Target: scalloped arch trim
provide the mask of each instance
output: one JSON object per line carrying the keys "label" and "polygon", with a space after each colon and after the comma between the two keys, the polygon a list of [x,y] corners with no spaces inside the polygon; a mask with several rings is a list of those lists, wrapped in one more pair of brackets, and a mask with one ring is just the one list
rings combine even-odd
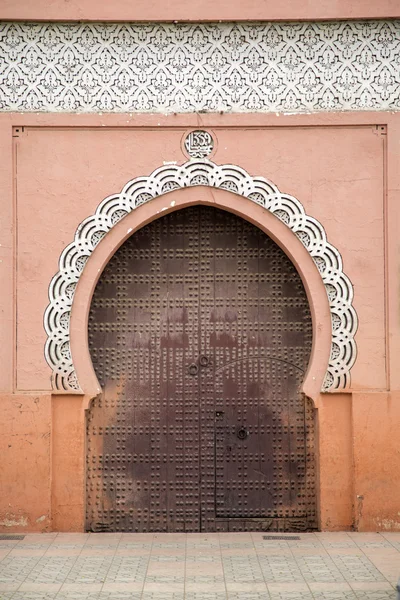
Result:
{"label": "scalloped arch trim", "polygon": [[180,166],[169,165],[156,169],[149,177],[140,177],[128,182],[119,194],[109,196],[101,202],[94,214],[83,221],[76,231],[74,241],[65,248],[60,257],[59,270],[50,283],[49,292],[50,303],[45,311],[44,326],[48,337],[45,346],[45,357],[53,372],[53,388],[58,391],[75,392],[80,390],[71,354],[70,339],[70,317],[75,289],[87,261],[96,246],[112,227],[132,210],[154,198],[177,189],[201,185],[224,189],[247,198],[267,209],[287,225],[301,241],[312,257],[320,273],[327,292],[330,306],[332,327],[332,339],[330,359],[322,391],[348,387],[350,383],[350,370],[356,360],[356,346],[354,338],[357,327],[357,316],[353,305],[353,286],[343,271],[341,255],[335,247],[328,243],[324,229],[318,221],[306,214],[302,205],[296,198],[280,192],[274,184],[262,177],[252,177],[243,169],[234,165],[218,165],[206,159],[189,161]]}

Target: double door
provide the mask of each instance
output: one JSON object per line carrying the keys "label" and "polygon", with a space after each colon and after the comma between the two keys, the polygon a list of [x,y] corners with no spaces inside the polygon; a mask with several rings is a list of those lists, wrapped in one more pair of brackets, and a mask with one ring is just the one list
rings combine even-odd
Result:
{"label": "double door", "polygon": [[311,351],[311,319],[306,295],[298,273],[283,251],[257,227],[233,215],[213,208],[196,206],[164,216],[134,234],[116,253],[101,276],[92,301],[89,323],[89,343],[93,364],[104,393],[93,401],[87,417],[87,529],[97,531],[135,531],[302,530],[315,527],[315,495],[312,408],[299,392]]}

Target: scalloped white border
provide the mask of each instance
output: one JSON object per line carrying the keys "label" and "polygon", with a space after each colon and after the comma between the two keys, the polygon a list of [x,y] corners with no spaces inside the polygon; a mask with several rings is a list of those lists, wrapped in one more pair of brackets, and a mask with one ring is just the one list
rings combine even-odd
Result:
{"label": "scalloped white border", "polygon": [[235,165],[218,165],[206,159],[189,160],[181,166],[169,165],[156,169],[149,177],[140,177],[128,182],[120,193],[108,197],[101,202],[94,214],[83,221],[76,231],[74,241],[63,250],[59,263],[59,271],[52,279],[49,289],[50,303],[45,312],[44,325],[48,337],[45,347],[45,357],[53,372],[53,388],[60,391],[71,392],[81,391],[76,375],[71,354],[69,322],[75,289],[87,261],[97,244],[116,223],[138,206],[156,197],[174,190],[197,185],[203,185],[227,190],[256,202],[281,219],[300,239],[317,265],[328,294],[332,320],[332,342],[330,359],[322,391],[348,387],[350,382],[350,370],[356,360],[356,346],[354,338],[357,327],[357,315],[352,305],[353,297],[353,286],[343,271],[341,256],[337,249],[327,242],[325,231],[317,220],[305,214],[303,206],[296,198],[280,192],[274,184],[262,177],[252,177],[243,169]]}

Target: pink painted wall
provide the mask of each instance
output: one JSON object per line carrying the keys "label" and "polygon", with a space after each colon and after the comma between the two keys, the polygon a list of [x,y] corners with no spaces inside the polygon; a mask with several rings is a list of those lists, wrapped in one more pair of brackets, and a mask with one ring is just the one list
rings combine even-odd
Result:
{"label": "pink painted wall", "polygon": [[[281,190],[298,198],[308,213],[323,223],[329,240],[342,254],[346,273],[355,284],[357,292],[355,303],[360,323],[357,338],[359,349],[357,362],[352,372],[353,388],[381,389],[386,385],[385,362],[383,208],[383,169],[385,136],[377,134],[374,126],[354,127],[323,126],[316,128],[285,127],[277,129],[256,127],[243,129],[231,128],[214,128],[219,147],[213,158],[216,163],[231,163],[239,165],[254,175],[262,175],[272,180]],[[18,175],[17,214],[20,233],[18,237],[18,288],[25,291],[19,299],[17,353],[18,390],[48,389],[48,367],[43,362],[41,351],[45,340],[41,317],[47,304],[47,290],[43,283],[43,276],[49,281],[56,270],[58,258],[65,246],[72,240],[77,224],[94,212],[101,199],[120,190],[132,178],[151,172],[165,161],[184,162],[187,158],[180,147],[185,128],[130,128],[125,130],[97,128],[27,128],[15,141],[17,148],[16,166]],[[258,149],[257,154],[252,151],[255,143]],[[373,372],[369,367],[371,359],[374,365]]]}
{"label": "pink painted wall", "polygon": [[0,18],[14,20],[66,20],[117,21],[169,21],[256,20],[352,19],[361,18],[394,18],[400,15],[397,0],[351,0],[309,0],[305,2],[294,2],[290,0],[263,0],[248,0],[244,3],[237,0],[196,0],[190,3],[177,0],[150,2],[143,0],[116,0],[112,2],[96,2],[96,0],[37,0],[33,2],[26,0],[3,0],[0,9]]}
{"label": "pink painted wall", "polygon": [[47,531],[51,529],[51,450],[51,396],[38,393],[34,395],[14,394],[0,397],[1,408],[0,431],[0,530],[7,531],[30,530]]}
{"label": "pink painted wall", "polygon": [[[0,207],[3,226],[1,277],[1,344],[2,436],[1,463],[0,528],[7,530],[78,530],[83,528],[84,502],[84,397],[51,395],[50,372],[43,355],[44,336],[43,319],[49,282],[57,269],[59,254],[72,239],[77,225],[94,210],[105,196],[119,191],[130,178],[148,174],[165,161],[185,161],[180,142],[186,130],[199,125],[198,116],[110,115],[4,115],[0,115],[0,184],[4,194]],[[400,455],[396,447],[400,402],[398,288],[399,257],[400,175],[397,166],[400,156],[400,114],[354,114],[285,116],[263,115],[202,115],[200,126],[212,129],[219,143],[213,161],[238,164],[254,175],[263,175],[300,200],[308,213],[322,222],[330,240],[342,253],[345,271],[355,287],[355,305],[360,323],[356,338],[359,355],[352,372],[352,388],[344,393],[322,395],[318,400],[320,528],[329,530],[348,529],[356,525],[360,530],[399,529],[398,504],[400,481],[392,475],[400,470]]]}

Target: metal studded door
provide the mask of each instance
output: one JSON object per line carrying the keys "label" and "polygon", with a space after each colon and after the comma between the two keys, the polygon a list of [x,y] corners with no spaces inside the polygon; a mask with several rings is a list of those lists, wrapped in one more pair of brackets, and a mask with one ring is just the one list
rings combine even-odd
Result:
{"label": "metal studded door", "polygon": [[200,206],[178,211],[151,223],[128,239],[112,258],[99,280],[92,302],[89,325],[89,341],[92,360],[104,393],[94,400],[87,418],[87,529],[98,531],[147,531],[284,530],[305,529],[315,527],[315,507],[313,433],[313,410],[299,392],[311,349],[311,319],[304,289],[294,266],[274,242],[253,225],[224,211]]}

